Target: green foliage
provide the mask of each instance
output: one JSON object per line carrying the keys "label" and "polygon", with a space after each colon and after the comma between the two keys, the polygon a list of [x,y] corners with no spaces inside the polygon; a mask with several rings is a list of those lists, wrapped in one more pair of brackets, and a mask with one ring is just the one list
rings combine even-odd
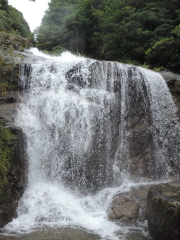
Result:
{"label": "green foliage", "polygon": [[0,124],[0,191],[8,182],[8,180],[7,175],[9,171],[10,167],[10,163],[9,161],[12,156],[12,151],[13,149],[12,142],[14,138],[14,135],[7,129],[2,126],[2,124]]}
{"label": "green foliage", "polygon": [[[180,71],[176,62],[178,58],[175,46],[178,47],[180,34],[180,0],[102,0],[52,0],[49,4],[49,8],[46,12],[41,25],[36,31],[37,39],[37,46],[41,49],[50,51],[66,49],[76,52],[84,53],[94,58],[120,61],[125,62],[133,62],[142,64],[146,62],[154,67],[162,66],[173,70]],[[166,61],[162,62],[160,57],[154,56],[156,49],[165,48],[165,44],[172,50],[168,53],[167,49],[162,56]],[[172,42],[164,42],[164,39],[171,39]],[[170,58],[172,62],[168,64]],[[174,48],[172,41],[175,42]],[[170,53],[173,57],[169,58]]]}
{"label": "green foliage", "polygon": [[23,37],[29,37],[30,33],[30,29],[28,24],[25,20],[21,12],[9,5],[8,4],[7,0],[0,0],[0,32],[5,31],[13,32]]}
{"label": "green foliage", "polygon": [[170,69],[176,72],[180,71],[179,70],[180,58],[180,41],[172,37],[170,38],[164,38],[159,41],[158,41],[150,48],[146,51],[147,61],[147,63],[153,66],[160,67],[160,66],[163,67]]}

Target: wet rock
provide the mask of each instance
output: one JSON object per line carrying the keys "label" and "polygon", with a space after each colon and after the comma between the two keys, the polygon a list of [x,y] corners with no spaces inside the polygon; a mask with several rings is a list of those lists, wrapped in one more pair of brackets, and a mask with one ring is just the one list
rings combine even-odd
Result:
{"label": "wet rock", "polygon": [[12,95],[13,101],[16,101],[12,103],[7,103],[6,101],[10,98],[11,100],[11,97],[8,97],[8,94],[6,98],[3,99],[5,100],[1,102],[1,99],[0,102],[0,118],[4,119],[2,120],[8,122],[8,126],[10,124],[14,124],[15,122],[15,120],[19,104],[20,104],[20,97],[19,93],[15,92]]}
{"label": "wet rock", "polygon": [[133,195],[129,193],[121,193],[117,195],[116,195],[113,200],[110,208],[110,212],[108,214],[109,219],[113,220],[118,219],[123,222],[130,223],[135,221],[136,219],[137,221],[139,211],[139,207],[137,202],[135,202]]}
{"label": "wet rock", "polygon": [[1,104],[5,103],[6,99],[7,98],[1,97],[0,98],[0,104]]}
{"label": "wet rock", "polygon": [[133,233],[129,234],[126,238],[126,240],[149,240],[149,237],[145,236],[141,233]]}
{"label": "wet rock", "polygon": [[[151,104],[148,92],[146,85],[145,80],[143,76],[139,75],[137,69],[133,67],[128,69],[128,78],[127,91],[126,93],[128,97],[128,112],[126,117],[127,131],[132,133],[125,137],[129,147],[128,152],[129,153],[125,152],[124,155],[128,154],[129,158],[124,162],[125,155],[120,159],[122,167],[123,165],[132,175],[140,177],[140,176],[145,177],[151,177],[151,175],[154,170],[154,155],[153,157],[154,151],[152,129],[152,123],[153,125],[152,117]],[[136,86],[135,81],[137,84]]]}
{"label": "wet rock", "polygon": [[131,187],[131,188],[129,192],[119,193],[114,196],[108,210],[108,216],[110,220],[119,220],[127,224],[134,223],[135,223],[137,219],[138,221],[143,222],[146,220],[146,210],[147,194],[149,189],[151,185],[143,185],[139,186]]}
{"label": "wet rock", "polygon": [[66,89],[75,93],[78,94],[80,93],[80,91],[79,87],[72,84],[68,84],[66,87]]}
{"label": "wet rock", "polygon": [[[108,109],[109,104],[109,111],[103,115],[104,120],[98,122],[99,119],[94,119],[94,125],[95,133],[93,137],[91,148],[88,153],[91,153],[83,158],[87,159],[87,169],[92,168],[91,172],[85,170],[84,166],[80,163],[81,166],[74,172],[70,170],[75,178],[78,174],[76,187],[81,180],[81,176],[86,185],[88,191],[93,188],[98,191],[105,186],[111,186],[111,184],[119,184],[121,172],[126,171],[135,179],[139,182],[139,178],[158,179],[166,175],[168,168],[169,174],[179,174],[179,161],[175,156],[178,151],[179,146],[175,141],[178,137],[179,132],[175,128],[175,120],[172,124],[168,115],[164,114],[167,123],[163,127],[158,118],[155,122],[156,114],[161,111],[156,109],[152,95],[157,93],[155,88],[155,93],[150,93],[150,82],[157,78],[159,83],[162,81],[160,75],[150,71],[146,75],[137,67],[130,65],[122,66],[120,63],[104,61],[87,60],[79,63],[66,73],[66,79],[68,83],[67,89],[80,94],[84,91],[93,90],[102,91],[114,96],[115,101],[110,103],[104,99],[104,107]],[[95,102],[96,106],[100,105],[95,96],[85,97],[88,101]],[[163,93],[162,99],[166,99],[166,85],[162,80]],[[119,174],[113,174],[112,165],[114,162],[119,170]],[[66,171],[69,171],[69,167],[77,164],[69,160],[66,165]],[[96,174],[102,176],[99,182],[94,175]],[[67,182],[74,184],[74,179],[68,179]],[[167,108],[167,103],[171,101],[167,98],[164,108]],[[169,131],[169,125],[171,125],[173,130]],[[157,99],[158,105],[161,105],[160,101]],[[107,150],[108,144],[112,146]],[[172,145],[173,147],[175,151],[172,151]],[[105,164],[108,169],[105,169]]]}
{"label": "wet rock", "polygon": [[165,72],[160,72],[161,76],[162,75],[166,82],[169,87],[175,85],[179,85],[180,87],[180,75],[170,72],[169,72],[163,71]]}
{"label": "wet rock", "polygon": [[30,40],[28,39],[23,38],[14,34],[6,33],[0,33],[0,49],[1,47],[0,54],[0,96],[5,93],[9,91],[14,91],[19,90],[18,85],[18,84],[20,80],[19,76],[21,65],[25,59],[25,57],[17,51],[23,51],[23,49],[29,47],[30,45]]}
{"label": "wet rock", "polygon": [[164,72],[162,73],[161,71],[161,74],[164,78],[165,79],[171,93],[176,106],[178,111],[177,110],[177,114],[180,121],[180,75],[175,74],[170,72]]}
{"label": "wet rock", "polygon": [[65,77],[68,82],[69,85],[74,85],[79,87],[80,88],[84,88],[84,87],[89,85],[91,81],[91,65],[93,61],[94,60],[87,60],[80,63],[75,66],[69,71],[67,72]]}
{"label": "wet rock", "polygon": [[[81,88],[92,88],[101,89],[114,92],[118,92],[119,93],[121,89],[121,83],[120,79],[122,75],[121,71],[117,68],[117,63],[113,63],[104,61],[102,62],[89,59],[80,63],[75,66],[71,70],[67,72],[66,77],[68,83],[76,85],[80,87]],[[105,82],[101,80],[105,78]]]}
{"label": "wet rock", "polygon": [[8,158],[4,157],[3,160],[6,161],[7,166],[8,166],[6,170],[1,171],[0,198],[0,227],[2,227],[9,222],[16,216],[16,211],[18,202],[22,195],[26,184],[26,172],[27,166],[25,146],[25,141],[22,129],[14,125],[18,106],[21,99],[21,93],[19,92],[20,72],[20,67],[23,62],[24,57],[15,51],[17,51],[29,46],[29,40],[20,37],[13,34],[13,39],[11,34],[0,33],[0,44],[1,48],[0,53],[0,117],[0,123],[1,129],[5,128],[10,136],[8,141],[6,141],[5,149],[10,152],[9,157]]}
{"label": "wet rock", "polygon": [[121,88],[121,86],[120,82],[116,81],[114,81],[114,92],[120,92]]}
{"label": "wet rock", "polygon": [[13,103],[17,102],[17,98],[14,96],[9,96],[8,98],[8,94],[6,97],[0,97],[0,104],[9,103]]}
{"label": "wet rock", "polygon": [[138,203],[139,209],[138,221],[143,222],[147,219],[146,214],[147,198],[148,191],[151,186],[150,184],[148,185],[143,185],[135,187],[132,187],[130,191],[132,194],[136,202]]}
{"label": "wet rock", "polygon": [[66,74],[66,79],[68,77],[69,79],[69,81],[68,82],[73,85],[77,85],[79,88],[83,88],[86,84],[86,83],[83,79],[82,75],[81,74],[73,76],[72,74],[71,76],[69,71],[68,76],[67,76]]}
{"label": "wet rock", "polygon": [[22,78],[19,79],[18,84],[18,90],[22,92],[25,91],[27,91],[30,87],[30,76],[32,69],[31,64],[27,63],[26,64],[27,59],[29,58],[25,58],[26,60],[26,61],[24,59],[24,61],[21,65],[19,70]]}
{"label": "wet rock", "polygon": [[15,103],[17,100],[14,96],[12,97],[10,97],[5,100],[5,103]]}
{"label": "wet rock", "polygon": [[[115,64],[115,68],[116,82],[114,83],[111,78],[111,63],[92,60],[85,60],[77,65],[66,73],[66,79],[68,83],[66,89],[80,95],[83,94],[83,96],[89,103],[90,114],[91,130],[92,137],[88,149],[83,154],[79,152],[76,156],[72,156],[71,152],[66,151],[67,156],[65,158],[66,160],[62,169],[63,181],[69,187],[73,189],[77,189],[83,193],[87,194],[90,193],[94,193],[100,190],[104,187],[113,185],[116,180],[113,175],[113,159],[118,147],[119,141],[120,109],[121,108],[120,101],[120,79],[117,79],[117,64]],[[107,78],[107,85],[102,82],[103,77]],[[110,91],[115,92],[116,96],[110,95]],[[106,96],[105,92],[106,88],[109,92]],[[66,142],[67,135],[62,139]],[[106,71],[106,67],[108,68],[108,72]],[[104,76],[104,70],[106,75]],[[94,91],[91,91],[92,87]]]}
{"label": "wet rock", "polygon": [[153,240],[179,240],[180,238],[180,220],[179,222],[180,216],[180,179],[179,181],[167,183],[165,184],[160,184],[153,186],[149,189],[147,200],[147,212],[148,226],[151,237],[152,236]]}
{"label": "wet rock", "polygon": [[24,235],[18,236],[0,236],[0,239],[5,240],[35,240],[33,239],[40,240],[50,240],[48,239],[55,240],[99,240],[103,239],[99,236],[95,234],[87,232],[87,231],[79,229],[75,229],[68,227],[63,227],[65,228],[55,229],[57,230],[47,229],[41,230]]}

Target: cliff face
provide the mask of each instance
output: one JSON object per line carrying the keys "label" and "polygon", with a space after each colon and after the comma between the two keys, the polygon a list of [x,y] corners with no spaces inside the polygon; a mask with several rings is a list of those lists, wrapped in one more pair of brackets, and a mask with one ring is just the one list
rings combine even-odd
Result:
{"label": "cliff face", "polygon": [[[0,205],[0,227],[9,222],[16,214],[16,210],[18,202],[24,190],[26,183],[25,173],[26,165],[26,160],[25,147],[26,143],[21,129],[15,125],[15,118],[18,106],[21,100],[21,88],[28,88],[28,82],[24,80],[25,86],[21,86],[19,75],[21,66],[25,65],[22,69],[25,73],[25,78],[31,69],[30,65],[36,58],[35,56],[30,58],[24,58],[27,53],[21,54],[14,51],[21,51],[30,44],[27,39],[16,36],[10,36],[6,34],[0,34],[0,42],[1,46],[0,55],[0,140],[4,145],[0,144]],[[136,176],[142,176],[149,177],[152,171],[155,176],[154,163],[147,166],[146,162],[153,158],[152,150],[153,146],[151,146],[152,138],[150,131],[152,123],[152,119],[151,115],[147,109],[142,107],[142,99],[146,102],[145,106],[149,106],[150,100],[146,96],[147,91],[145,87],[144,80],[141,75],[141,85],[131,85],[127,80],[127,94],[132,96],[127,104],[128,114],[124,117],[127,121],[127,131],[131,130],[131,134],[125,140],[131,143],[129,147],[129,154],[134,163],[131,168],[127,161],[124,161],[123,157],[119,156],[120,163],[126,162],[128,166],[123,166]],[[103,168],[101,162],[108,161],[113,158],[118,144],[118,136],[115,131],[118,127],[120,123],[120,118],[119,114],[120,110],[116,105],[113,109],[111,106],[108,110],[108,114],[104,115],[104,119],[102,123],[97,121],[97,125],[95,125],[95,136],[92,145],[95,151],[90,151],[91,155],[85,156],[91,159],[87,166],[87,184],[89,184],[89,179],[98,174],[92,174],[89,170],[92,166],[92,160],[94,166],[94,172],[98,172],[97,167]],[[122,98],[120,91],[122,85],[117,80],[124,72],[118,72],[115,62],[113,70],[110,63],[103,62],[102,65],[107,67],[107,83],[108,91],[113,87],[113,92],[120,102]],[[83,78],[79,78],[79,68],[83,77],[83,66],[78,66],[67,73],[66,77],[69,82],[68,89],[76,92],[80,88],[84,86]],[[89,85],[90,88],[99,83],[103,76],[101,72],[100,63],[96,62],[95,64],[91,64],[89,77],[95,79],[94,85]],[[108,158],[106,159],[106,152],[103,151],[109,138],[107,131],[107,120],[109,117],[112,123],[108,127],[108,131],[112,132],[112,136],[113,142],[112,146],[108,151]],[[138,81],[137,77],[139,73],[131,65],[127,72],[128,79],[134,78],[134,84]],[[104,181],[108,179],[111,185],[111,171],[107,176],[104,169],[101,169],[103,173],[101,181],[104,185]],[[101,188],[100,184],[98,179],[94,178],[93,183],[97,189]],[[100,123],[107,135],[101,133],[99,127]],[[96,145],[101,141],[98,151]],[[67,179],[66,181],[74,181],[74,179]],[[141,172],[139,171],[138,166],[141,166]],[[81,173],[81,169],[78,169],[78,174]],[[139,116],[135,117],[138,110]],[[139,97],[134,101],[136,95]],[[124,157],[126,157],[126,152],[124,152]],[[100,160],[95,162],[95,158]],[[96,76],[95,69],[98,73]],[[66,163],[68,168],[69,162]],[[113,77],[114,82],[111,81]],[[139,143],[137,145],[137,138]],[[134,108],[134,102],[136,105]],[[148,173],[147,169],[150,169]]]}
{"label": "cliff face", "polygon": [[[78,93],[78,88],[99,89],[104,90],[108,93],[110,92],[114,94],[116,100],[110,104],[105,102],[104,106],[107,111],[102,119],[108,119],[107,122],[112,124],[109,128],[109,134],[108,132],[107,123],[102,121],[101,129],[107,134],[108,138],[102,137],[102,147],[99,151],[99,156],[94,154],[92,158],[97,164],[100,157],[104,156],[102,162],[105,163],[107,153],[103,152],[111,138],[112,140],[109,150],[110,155],[107,157],[108,167],[110,168],[114,158],[120,171],[119,175],[124,171],[134,178],[138,179],[142,177],[154,180],[159,179],[164,176],[171,175],[176,175],[179,171],[179,161],[176,155],[179,152],[177,144],[179,137],[179,133],[175,130],[176,118],[174,104],[168,90],[167,86],[161,76],[155,72],[130,65],[125,65],[114,62],[96,61],[92,63],[88,61],[85,65],[82,61],[65,75],[68,82],[68,89]],[[91,155],[97,149],[98,141],[94,141],[92,145]],[[106,184],[108,177],[103,173],[101,182]],[[101,130],[98,124],[95,136],[100,135]],[[91,166],[87,170],[87,180],[92,178],[88,170]],[[109,182],[114,182],[110,178],[113,175],[110,173]],[[172,132],[168,131],[170,125]],[[168,113],[174,108],[174,112]],[[164,144],[165,140],[168,145]],[[96,183],[99,184],[99,179]],[[109,106],[112,108],[108,109]]]}
{"label": "cliff face", "polygon": [[16,215],[16,211],[17,205],[19,200],[22,195],[25,185],[25,167],[26,163],[25,148],[25,142],[23,134],[21,128],[15,126],[15,120],[16,110],[18,105],[20,101],[19,84],[19,74],[20,66],[23,61],[23,56],[15,51],[21,50],[20,51],[29,46],[29,40],[23,38],[12,34],[0,33],[0,44],[1,48],[0,53],[0,227],[4,226],[7,223]]}
{"label": "cliff face", "polygon": [[[25,146],[24,137],[21,129],[12,125],[7,125],[7,122],[4,126],[4,129],[11,134],[11,138],[6,144],[6,149],[2,149],[1,153],[4,151],[8,152],[11,151],[9,157],[4,157],[2,153],[0,161],[1,162],[0,191],[0,228],[6,224],[12,220],[12,218],[16,217],[16,209],[20,198],[24,190],[25,184],[25,167],[26,163],[25,156],[25,149],[24,151]],[[0,136],[2,132],[2,128],[0,134]]]}
{"label": "cliff face", "polygon": [[175,181],[177,182],[170,182],[168,183],[155,185],[151,187],[148,193],[147,198],[147,214],[148,226],[150,234],[153,239],[154,240],[179,240],[180,238],[180,225],[179,221],[180,215],[180,181]]}
{"label": "cliff face", "polygon": [[178,111],[177,112],[178,117],[180,120],[180,75],[172,73],[173,72],[160,72],[160,73],[163,77],[164,78],[171,93],[174,101],[176,105]]}

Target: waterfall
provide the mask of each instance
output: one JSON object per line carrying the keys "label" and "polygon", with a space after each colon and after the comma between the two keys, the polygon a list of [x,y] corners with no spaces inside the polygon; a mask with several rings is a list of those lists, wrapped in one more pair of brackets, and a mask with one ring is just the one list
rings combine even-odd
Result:
{"label": "waterfall", "polygon": [[22,71],[22,84],[24,91],[16,122],[22,128],[27,140],[28,172],[27,188],[19,204],[18,211],[18,218],[14,220],[5,227],[6,231],[24,233],[46,226],[59,228],[65,226],[78,227],[100,235],[103,239],[118,239],[116,232],[123,236],[128,232],[128,228],[108,221],[106,213],[112,198],[116,191],[128,191],[132,185],[141,184],[141,180],[150,182],[163,180],[175,176],[179,173],[180,146],[179,141],[179,127],[174,104],[171,96],[163,78],[158,74],[142,68],[114,62],[101,62],[94,60],[77,57],[67,52],[58,57],[47,57],[43,60],[32,64],[28,70],[28,74],[24,75],[26,71]]}

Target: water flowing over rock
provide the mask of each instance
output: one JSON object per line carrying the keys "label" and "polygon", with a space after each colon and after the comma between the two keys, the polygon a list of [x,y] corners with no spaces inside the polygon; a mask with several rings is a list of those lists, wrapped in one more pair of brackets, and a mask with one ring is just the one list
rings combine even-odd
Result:
{"label": "water flowing over rock", "polygon": [[[71,188],[76,188],[84,193],[95,192],[105,187],[111,186],[122,181],[123,173],[137,178],[142,177],[153,179],[159,179],[167,175],[179,172],[179,147],[177,143],[179,136],[179,127],[176,122],[175,108],[167,87],[162,77],[156,73],[132,66],[124,65],[119,63],[107,62],[102,62],[91,60],[84,60],[76,65],[66,73],[66,70],[61,67],[62,63],[51,61],[34,65],[29,73],[29,85],[30,91],[26,101],[31,112],[37,119],[36,127],[38,128],[33,136],[32,145],[33,151],[39,159],[37,169],[41,169],[41,176],[48,179],[61,181]],[[78,92],[70,91],[75,88],[79,88]]]}
{"label": "water flowing over rock", "polygon": [[75,85],[80,88],[100,89],[105,90],[107,94],[112,93],[115,98],[112,108],[107,114],[109,118],[109,122],[112,122],[111,140],[110,144],[115,147],[111,151],[111,165],[114,164],[114,167],[117,168],[120,174],[124,172],[135,177],[145,177],[159,179],[170,174],[177,174],[179,171],[179,139],[179,127],[177,123],[176,110],[166,85],[162,77],[154,72],[131,66],[110,62],[93,62],[91,60],[80,63],[65,75],[69,85]]}
{"label": "water flowing over rock", "polygon": [[[118,226],[114,223],[108,221],[106,213],[112,199],[118,188],[128,181],[135,182],[160,180],[179,175],[180,144],[179,127],[176,115],[176,109],[166,84],[162,76],[152,71],[137,67],[114,62],[98,61],[74,56],[69,53],[63,53],[61,57],[36,61],[22,69],[20,87],[25,90],[18,114],[17,121],[26,135],[27,141],[27,153],[29,161],[28,176],[28,186],[24,195],[19,204],[18,213],[20,217],[5,227],[7,231],[17,231],[38,227],[45,225],[58,226],[80,226],[96,233],[105,238],[117,239],[116,232],[123,236],[129,231],[125,228]],[[133,222],[137,221],[139,205],[136,200],[126,197],[125,202],[127,209],[129,202],[133,202],[134,207],[129,215],[129,220]],[[130,187],[128,183],[125,190],[122,186],[123,193],[129,191]],[[123,210],[120,208],[122,215],[124,216]]]}

